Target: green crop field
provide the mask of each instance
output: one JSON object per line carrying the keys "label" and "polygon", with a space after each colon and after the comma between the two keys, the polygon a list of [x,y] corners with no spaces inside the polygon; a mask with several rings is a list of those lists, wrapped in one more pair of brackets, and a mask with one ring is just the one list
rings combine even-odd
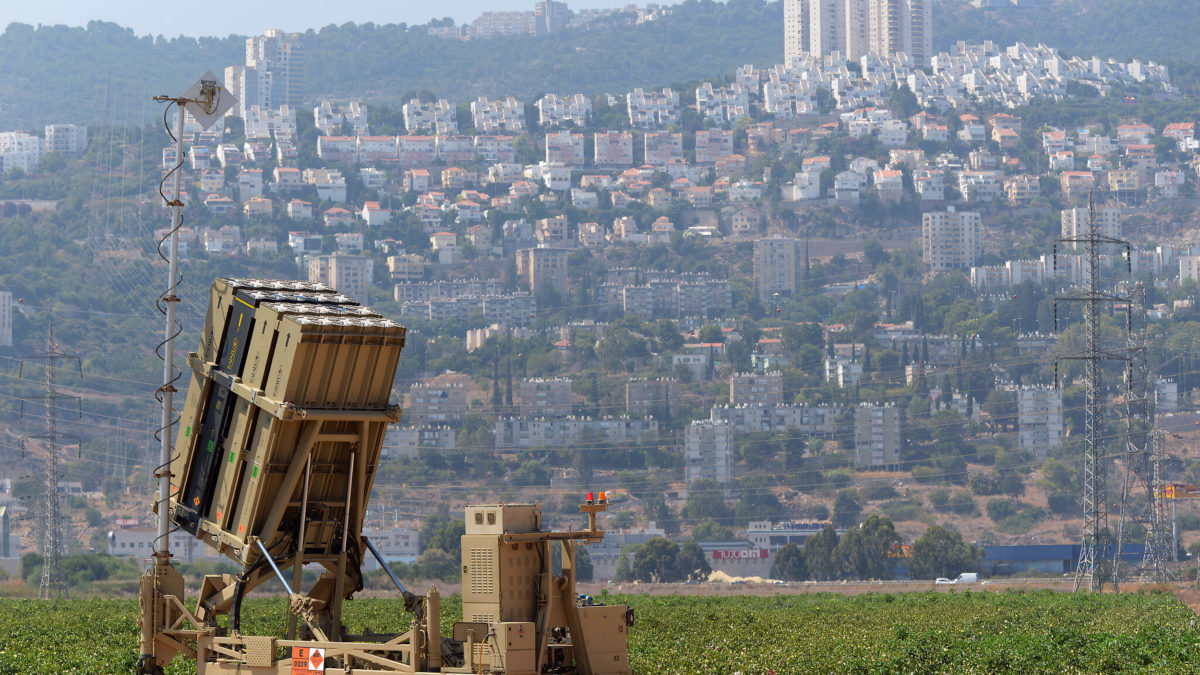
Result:
{"label": "green crop field", "polygon": [[[634,673],[778,673],[909,672],[926,673],[1200,672],[1200,638],[1193,613],[1170,594],[1076,595],[1045,592],[871,594],[853,597],[824,594],[754,597],[628,596],[607,598],[610,603],[627,602],[637,611],[637,624],[631,632],[630,652]],[[136,600],[78,600],[54,602],[0,599],[0,673],[131,673],[137,655]],[[406,629],[409,618],[401,613],[399,601],[363,599],[348,603],[346,622],[351,631]],[[282,601],[248,600],[243,611],[243,627],[248,634],[280,634],[286,624]],[[442,604],[446,632],[462,608],[451,598]],[[177,658],[168,673],[194,672],[194,664]]]}

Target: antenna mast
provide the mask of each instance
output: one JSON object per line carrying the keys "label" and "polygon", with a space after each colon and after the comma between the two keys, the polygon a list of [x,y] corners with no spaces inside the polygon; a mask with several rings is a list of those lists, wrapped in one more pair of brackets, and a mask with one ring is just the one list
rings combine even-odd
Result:
{"label": "antenna mast", "polygon": [[[176,319],[177,289],[180,281],[178,253],[179,231],[182,225],[182,168],[184,164],[183,138],[187,112],[191,113],[200,125],[207,129],[235,103],[233,97],[225,94],[224,88],[211,72],[207,72],[180,97],[156,96],[153,100],[174,105],[178,111],[175,133],[172,137],[176,144],[176,165],[160,180],[159,193],[171,211],[171,228],[167,236],[159,242],[159,254],[168,264],[168,280],[166,288],[156,302],[165,319],[164,337],[157,349],[163,361],[163,381],[155,395],[161,404],[160,426],[156,435],[160,443],[160,462],[153,475],[158,479],[158,493],[155,505],[157,528],[153,554],[156,564],[168,564],[171,556],[169,548],[169,501],[171,489],[170,465],[173,453],[173,433],[175,414],[173,407],[174,383],[178,377],[174,361],[174,341],[182,330]],[[162,187],[173,177],[174,185],[169,197]]]}

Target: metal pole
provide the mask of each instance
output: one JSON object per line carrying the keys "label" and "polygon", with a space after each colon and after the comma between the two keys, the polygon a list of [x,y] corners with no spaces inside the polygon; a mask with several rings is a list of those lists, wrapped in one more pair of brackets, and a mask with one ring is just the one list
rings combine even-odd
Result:
{"label": "metal pole", "polygon": [[174,338],[176,316],[178,265],[178,232],[182,222],[182,206],[183,131],[186,111],[184,105],[177,102],[178,115],[176,133],[176,162],[173,200],[170,204],[172,215],[172,225],[168,237],[168,286],[164,297],[165,319],[162,398],[160,465],[158,471],[157,536],[155,540],[155,555],[161,563],[170,559],[168,510],[171,486],[170,467],[173,451]]}
{"label": "metal pole", "polygon": [[357,453],[352,452],[348,466],[349,468],[347,483],[342,536],[340,551],[337,561],[337,567],[334,596],[332,600],[332,627],[334,640],[341,640],[341,625],[342,607],[345,591],[345,579],[347,564],[347,549],[351,498],[353,490]]}
{"label": "metal pole", "polygon": [[265,558],[290,597],[294,592],[279,568],[260,539],[256,539],[256,543]]}
{"label": "metal pole", "polygon": [[[299,537],[296,547],[296,552],[293,564],[293,585],[297,588],[301,588],[306,536],[306,520],[311,474],[312,459],[310,454],[306,461],[305,478],[300,512]],[[288,635],[290,639],[295,639],[296,633],[296,615],[292,614],[289,617]]]}
{"label": "metal pole", "polygon": [[402,593],[408,593],[407,590],[388,565],[369,538],[363,537],[362,539],[369,550],[380,564],[382,568]]}
{"label": "metal pole", "polygon": [[1172,499],[1172,541],[1171,560],[1177,562],[1178,560],[1178,539],[1177,516],[1176,499]]}

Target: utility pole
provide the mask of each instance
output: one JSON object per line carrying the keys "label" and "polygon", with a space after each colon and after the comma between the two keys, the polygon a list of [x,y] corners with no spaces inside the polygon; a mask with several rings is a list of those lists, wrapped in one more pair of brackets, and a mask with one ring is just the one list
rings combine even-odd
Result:
{"label": "utility pole", "polygon": [[56,387],[56,374],[61,361],[74,361],[82,378],[80,357],[59,352],[52,323],[48,329],[46,353],[24,357],[21,362],[20,371],[21,376],[26,361],[44,361],[46,390],[41,398],[22,398],[22,413],[25,401],[42,400],[45,411],[45,434],[33,437],[45,441],[48,457],[48,462],[45,477],[45,492],[43,508],[44,526],[42,533],[43,570],[39,588],[39,599],[50,599],[56,593],[69,597],[61,560],[65,543],[62,530],[62,516],[59,500],[59,451],[67,437],[59,433],[57,422],[57,408],[60,401],[69,400],[80,401],[79,397],[59,394]]}
{"label": "utility pole", "polygon": [[1102,307],[1128,302],[1126,298],[1100,289],[1100,246],[1105,245],[1121,246],[1129,253],[1129,243],[1097,231],[1094,201],[1089,198],[1088,230],[1082,235],[1057,239],[1054,248],[1054,276],[1058,276],[1058,244],[1083,245],[1084,288],[1078,292],[1056,297],[1054,307],[1054,326],[1058,331],[1058,302],[1081,302],[1083,306],[1085,341],[1083,350],[1060,358],[1055,364],[1055,383],[1058,384],[1058,367],[1061,360],[1076,360],[1084,363],[1085,395],[1085,425],[1082,508],[1084,519],[1084,530],[1073,590],[1078,590],[1086,579],[1090,591],[1102,591],[1106,579],[1112,571],[1106,558],[1112,553],[1112,539],[1108,524],[1107,481],[1108,462],[1102,446],[1102,429],[1104,422],[1105,395],[1101,381],[1104,361],[1113,360],[1129,363],[1127,350],[1107,350],[1101,345],[1099,336]]}

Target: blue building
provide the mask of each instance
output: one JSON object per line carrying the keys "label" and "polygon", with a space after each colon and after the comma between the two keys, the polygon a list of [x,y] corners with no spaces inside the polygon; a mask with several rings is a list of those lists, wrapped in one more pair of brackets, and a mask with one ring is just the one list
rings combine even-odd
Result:
{"label": "blue building", "polygon": [[[1024,545],[1006,546],[984,545],[985,556],[981,568],[985,576],[1005,576],[1031,573],[1070,574],[1074,572],[1079,558],[1081,546],[1077,544],[1070,545]],[[1121,559],[1124,564],[1137,564],[1142,561],[1145,551],[1144,545],[1125,545],[1123,549]]]}

